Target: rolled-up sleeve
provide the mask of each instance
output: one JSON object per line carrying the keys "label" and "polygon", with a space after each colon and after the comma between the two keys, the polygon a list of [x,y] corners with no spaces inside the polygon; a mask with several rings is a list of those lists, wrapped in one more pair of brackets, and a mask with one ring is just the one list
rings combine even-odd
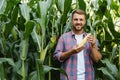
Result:
{"label": "rolled-up sleeve", "polygon": [[60,60],[61,54],[63,53],[64,45],[64,41],[62,36],[61,36],[58,41],[54,54],[54,56],[53,57],[58,60],[58,61],[63,62],[63,60]]}
{"label": "rolled-up sleeve", "polygon": [[96,46],[98,47],[98,51],[100,51],[99,45],[100,46],[98,39],[96,41]]}

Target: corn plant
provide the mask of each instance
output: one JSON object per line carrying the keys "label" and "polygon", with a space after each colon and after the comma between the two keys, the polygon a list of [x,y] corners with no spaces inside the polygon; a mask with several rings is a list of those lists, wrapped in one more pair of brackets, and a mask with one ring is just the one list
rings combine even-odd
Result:
{"label": "corn plant", "polygon": [[[46,68],[50,68],[42,66],[46,64],[44,62],[49,46],[50,42],[46,41],[50,38],[51,35],[50,35],[47,40],[46,31],[48,26],[47,23],[47,16],[49,9],[52,3],[52,0],[45,1],[35,0],[37,1],[29,1],[29,3],[28,4],[27,0],[17,0],[16,2],[13,0],[12,1],[8,0],[1,0],[1,5],[0,9],[1,15],[1,25],[0,29],[2,32],[0,36],[1,36],[1,40],[0,38],[1,44],[1,57],[4,57],[0,59],[4,60],[9,59],[9,58],[14,60],[13,63],[18,67],[12,67],[8,70],[6,69],[10,67],[8,66],[6,66],[6,68],[2,67],[8,64],[5,62],[9,62],[9,60],[3,62],[2,61],[0,66],[3,73],[1,73],[1,79],[6,79],[10,78],[14,80],[19,79],[25,80],[29,78],[30,79],[33,79],[44,80],[44,74],[45,76],[44,69],[46,72]],[[5,69],[9,72],[13,72],[13,74],[11,77],[7,76],[11,73],[6,73]],[[50,67],[52,68],[50,69],[49,70],[49,71],[53,69],[59,70],[59,69]],[[60,70],[63,74],[65,74],[64,70]],[[27,63],[31,60],[34,63]],[[35,9],[36,8],[35,12],[31,9]],[[36,47],[30,47],[34,45]],[[33,13],[31,13],[29,12],[33,11]],[[31,48],[35,48],[33,49],[31,51]],[[43,5],[47,5],[49,6],[45,6]],[[29,67],[31,68],[29,71]],[[31,4],[34,3],[35,2],[35,4]],[[34,42],[35,44],[35,45],[33,44]],[[37,76],[36,74],[37,72]],[[32,51],[33,50],[35,51]],[[3,59],[4,58],[6,59]],[[31,65],[32,64],[34,65]],[[47,71],[48,73],[48,70]],[[29,77],[30,75],[30,78]]]}
{"label": "corn plant", "polygon": [[[91,11],[91,14],[89,14],[88,25],[89,25],[89,29],[86,31],[91,31],[98,39],[100,43],[100,48],[102,55],[103,53],[103,58],[99,64],[100,65],[96,65],[96,67],[99,67],[96,71],[96,79],[102,79],[100,78],[107,80],[107,79],[114,80],[118,80],[119,76],[118,71],[119,73],[119,68],[118,70],[119,64],[118,66],[119,60],[118,62],[119,54],[120,51],[119,48],[120,33],[115,30],[115,28],[117,24],[115,20],[117,19],[120,14],[119,13],[118,7],[119,8],[118,4],[120,3],[119,1],[110,0],[106,1],[108,0],[101,1],[103,0],[97,0],[95,1],[88,1],[87,3],[89,8],[87,8],[87,12],[90,13]],[[99,73],[102,72],[103,73],[102,75]],[[99,71],[97,71],[98,70],[100,70],[100,72]],[[116,11],[115,13],[113,12]],[[112,16],[113,15],[115,16]]]}
{"label": "corn plant", "polygon": [[103,58],[99,63],[94,65],[95,67],[96,80],[101,79],[109,79],[111,80],[120,79],[119,75],[120,73],[119,69],[120,67],[120,47],[119,49],[120,43],[119,45],[120,39],[120,28],[117,29],[119,30],[115,30],[115,27],[119,27],[120,26],[116,24],[120,22],[116,20],[120,16],[119,12],[120,6],[119,8],[120,1],[110,0],[58,0],[0,0],[0,54],[0,79],[2,80],[6,79],[15,80],[34,80],[59,80],[59,76],[54,76],[54,74],[60,75],[59,74],[59,72],[67,76],[67,75],[64,70],[60,68],[60,63],[53,59],[53,55],[58,38],[64,33],[70,30],[72,26],[71,25],[71,14],[74,9],[78,9],[79,8],[85,10],[87,14],[87,23],[85,27],[85,31],[90,32],[97,37],[100,44],[100,50],[103,56]]}

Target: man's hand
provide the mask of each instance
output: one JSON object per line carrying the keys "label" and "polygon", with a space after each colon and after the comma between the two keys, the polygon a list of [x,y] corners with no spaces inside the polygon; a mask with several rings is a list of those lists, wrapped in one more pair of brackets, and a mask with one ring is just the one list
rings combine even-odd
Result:
{"label": "man's hand", "polygon": [[78,45],[74,45],[76,46],[73,46],[73,48],[65,52],[63,52],[60,58],[60,60],[64,60],[69,57],[73,54],[77,53],[83,50],[84,48],[84,46],[80,47]]}
{"label": "man's hand", "polygon": [[76,45],[75,46],[74,45],[72,49],[74,53],[77,53],[83,50],[84,48],[84,46],[78,47],[80,46]]}
{"label": "man's hand", "polygon": [[90,35],[89,37],[88,35],[87,41],[88,39],[88,43],[89,41],[93,47],[94,46],[96,42],[96,38],[92,35]]}

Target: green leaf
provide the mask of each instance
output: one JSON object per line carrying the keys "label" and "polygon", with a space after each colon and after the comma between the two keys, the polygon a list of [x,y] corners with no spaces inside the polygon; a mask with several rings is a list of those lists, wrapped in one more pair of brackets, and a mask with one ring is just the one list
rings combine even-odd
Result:
{"label": "green leaf", "polygon": [[[113,46],[112,53],[112,54],[110,58],[110,61],[113,61],[116,57],[118,47],[116,45],[114,48]],[[119,41],[120,41],[120,40],[116,40]]]}
{"label": "green leaf", "polygon": [[[36,27],[33,29],[33,32],[31,34],[32,37],[34,42],[37,44],[39,50],[41,47],[41,35],[36,32],[39,31],[37,32],[41,31],[38,29],[37,31]],[[36,26],[40,26],[39,25],[37,22],[36,25]]]}
{"label": "green leaf", "polygon": [[17,40],[18,36],[17,32],[14,27],[11,32],[11,33],[13,36],[14,40]]}
{"label": "green leaf", "polygon": [[40,24],[43,28],[46,27],[47,18],[47,14],[48,10],[51,6],[52,2],[52,0],[49,0],[45,1],[39,1],[38,7],[39,5],[39,10],[38,11],[40,12],[38,12],[40,15],[41,19]]}
{"label": "green leaf", "polygon": [[16,23],[18,16],[18,6],[15,6],[13,10],[11,15],[11,19],[9,23],[6,23],[5,30],[5,34],[6,36],[4,37],[8,38],[9,34],[10,34],[12,29]]}
{"label": "green leaf", "polygon": [[39,59],[37,59],[36,62],[37,72],[37,76],[38,80],[44,80],[44,75],[45,77],[44,72],[44,68],[41,60]]}
{"label": "green leaf", "polygon": [[18,13],[19,7],[17,6],[15,6],[13,12],[12,11],[11,21],[12,23],[16,23],[18,17]]}
{"label": "green leaf", "polygon": [[48,46],[46,46],[46,48],[42,50],[41,50],[40,55],[40,59],[43,63],[44,62],[46,55],[48,48]]}
{"label": "green leaf", "polygon": [[117,11],[119,7],[116,2],[112,0],[111,5],[110,6],[112,10],[113,8],[113,10]]}
{"label": "green leaf", "polygon": [[54,0],[47,0],[47,7],[48,9],[51,8],[53,1]]}
{"label": "green leaf", "polygon": [[7,62],[11,65],[14,66],[15,66],[14,61],[13,63],[13,59],[7,58],[0,58],[0,63]]}
{"label": "green leaf", "polygon": [[22,76],[22,73],[21,68],[22,70],[21,66],[21,62],[22,62],[20,58],[19,58],[17,62],[15,62],[16,70],[14,71],[18,72],[16,73]]}
{"label": "green leaf", "polygon": [[29,44],[28,43],[29,39],[28,38],[23,40],[22,40],[20,44],[20,56],[21,60],[24,60],[22,61],[26,60],[28,51],[28,48]]}
{"label": "green leaf", "polygon": [[115,38],[120,38],[120,33],[116,32],[114,27],[115,27],[111,18],[109,18],[108,21],[108,26],[110,31],[114,37]]}
{"label": "green leaf", "polygon": [[104,74],[105,76],[106,74],[106,77],[110,80],[115,80],[115,79],[106,68],[102,67],[97,70],[101,70]]}
{"label": "green leaf", "polygon": [[65,0],[64,5],[64,12],[62,13],[66,14],[70,11],[71,7],[72,0]]}
{"label": "green leaf", "polygon": [[30,17],[30,14],[29,16],[30,11],[29,6],[28,8],[27,3],[22,3],[24,4],[20,4],[20,8],[22,16],[24,17],[26,21],[29,21]]}
{"label": "green leaf", "polygon": [[106,21],[108,24],[108,28],[112,34],[114,38],[119,38],[120,37],[120,33],[115,30],[115,28],[112,17],[109,11],[107,9],[105,15],[107,17],[107,21]]}
{"label": "green leaf", "polygon": [[5,78],[5,76],[4,73],[5,75],[4,70],[3,63],[0,62],[0,80],[4,80]]}
{"label": "green leaf", "polygon": [[117,79],[118,77],[118,70],[116,66],[117,65],[112,64],[114,63],[109,63],[111,62],[107,59],[101,60],[102,62],[102,63],[106,64],[107,68],[111,71],[108,73],[110,73],[116,77]]}
{"label": "green leaf", "polygon": [[[14,4],[10,1],[8,1],[6,7],[5,12],[3,13],[8,14],[8,18],[10,16],[12,15],[10,15],[14,6]],[[7,0],[3,0],[5,1]]]}
{"label": "green leaf", "polygon": [[104,27],[105,34],[104,37],[105,35],[105,40],[111,40],[112,38],[110,34],[110,32],[108,32],[108,27]]}
{"label": "green leaf", "polygon": [[33,73],[32,71],[28,77],[28,80],[38,80],[37,77],[37,71],[33,71]]}
{"label": "green leaf", "polygon": [[[65,33],[69,31],[70,30],[72,26],[71,25],[71,21],[68,21],[70,22],[67,22],[63,33]],[[71,20],[71,18],[69,19]]]}
{"label": "green leaf", "polygon": [[86,9],[86,5],[84,1],[85,0],[78,0],[79,4],[79,8],[85,11]]}
{"label": "green leaf", "polygon": [[64,72],[66,71],[60,68],[56,68],[44,65],[44,72],[47,73],[52,70],[56,70],[61,72],[60,73],[64,74],[67,78],[68,80],[68,76],[66,72]]}
{"label": "green leaf", "polygon": [[[40,10],[41,14],[41,18],[42,17],[46,16],[48,8],[47,6],[47,2],[45,1],[40,1],[39,4],[40,8],[41,12]],[[46,6],[45,7],[45,5],[46,5]]]}
{"label": "green leaf", "polygon": [[0,46],[1,52],[0,50],[1,54],[4,53],[4,43],[1,41],[3,41],[1,37],[0,42]]}
{"label": "green leaf", "polygon": [[6,0],[0,0],[0,14],[3,14],[6,8],[7,3]]}
{"label": "green leaf", "polygon": [[25,28],[24,39],[28,38],[31,33],[33,30],[34,26],[34,22],[33,21],[29,21],[25,24]]}
{"label": "green leaf", "polygon": [[65,0],[55,0],[56,4],[57,7],[60,12],[63,13],[64,9],[64,4]]}
{"label": "green leaf", "polygon": [[64,1],[63,12],[61,16],[61,19],[60,24],[65,24],[68,18],[67,15],[70,10],[71,6],[72,0],[66,0]]}

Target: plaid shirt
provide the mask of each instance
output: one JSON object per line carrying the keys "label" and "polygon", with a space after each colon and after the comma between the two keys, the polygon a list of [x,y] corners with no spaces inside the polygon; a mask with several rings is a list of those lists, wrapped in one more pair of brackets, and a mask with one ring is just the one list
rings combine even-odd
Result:
{"label": "plaid shirt", "polygon": [[[62,35],[59,40],[57,45],[56,48],[54,55],[55,58],[61,62],[62,62],[62,63],[61,67],[65,70],[68,76],[69,80],[77,80],[77,54],[73,54],[68,58],[63,61],[60,60],[60,57],[63,51],[64,52],[70,50],[76,43],[77,45],[77,42],[75,38],[75,33],[74,35],[73,31],[69,31],[71,32],[68,32]],[[87,42],[84,46],[86,47],[84,47],[84,51],[85,67],[85,80],[94,80],[94,73],[93,64],[91,56],[91,48],[92,48],[90,43]],[[66,76],[65,76],[61,74],[60,80],[67,80]],[[87,36],[86,35],[85,31],[83,34],[83,37]]]}

